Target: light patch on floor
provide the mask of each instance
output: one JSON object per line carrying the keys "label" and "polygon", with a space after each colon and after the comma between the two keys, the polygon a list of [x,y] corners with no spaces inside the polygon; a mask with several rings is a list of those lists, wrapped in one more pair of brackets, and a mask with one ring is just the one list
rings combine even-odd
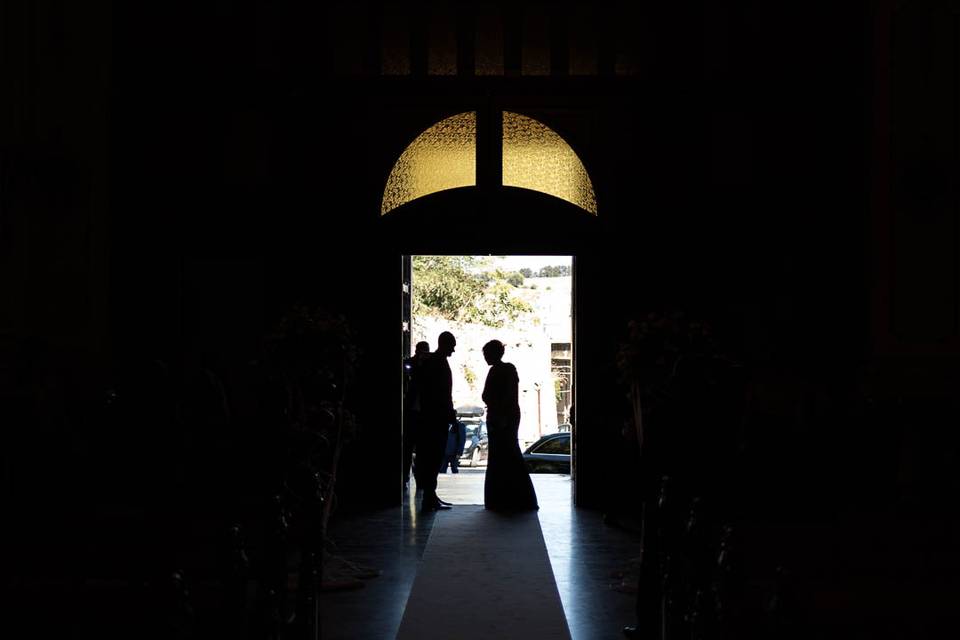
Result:
{"label": "light patch on floor", "polygon": [[[569,640],[570,634],[536,512],[528,512],[507,516],[487,511],[481,507],[463,505],[456,509],[437,514],[397,635],[398,640],[464,640],[502,638]],[[451,585],[469,584],[479,607],[463,607],[464,598],[451,598]],[[470,539],[477,540],[469,554],[463,553],[463,541]]]}

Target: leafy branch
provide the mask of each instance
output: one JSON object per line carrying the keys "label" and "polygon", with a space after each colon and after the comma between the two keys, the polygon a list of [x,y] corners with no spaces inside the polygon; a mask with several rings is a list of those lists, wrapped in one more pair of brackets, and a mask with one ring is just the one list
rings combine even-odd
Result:
{"label": "leafy branch", "polygon": [[523,278],[518,274],[497,269],[490,271],[483,270],[485,263],[483,259],[471,256],[414,256],[413,261],[414,293],[412,303],[413,315],[432,315],[453,321],[477,323],[497,328],[534,310],[526,301],[514,295],[514,291]]}

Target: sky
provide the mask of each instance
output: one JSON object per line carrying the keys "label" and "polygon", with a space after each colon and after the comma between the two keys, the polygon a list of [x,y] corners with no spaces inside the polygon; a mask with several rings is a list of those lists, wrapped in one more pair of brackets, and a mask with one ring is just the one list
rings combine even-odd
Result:
{"label": "sky", "polygon": [[571,256],[551,256],[536,255],[532,256],[501,256],[499,260],[505,270],[516,271],[526,267],[536,271],[545,266],[571,265],[572,261]]}

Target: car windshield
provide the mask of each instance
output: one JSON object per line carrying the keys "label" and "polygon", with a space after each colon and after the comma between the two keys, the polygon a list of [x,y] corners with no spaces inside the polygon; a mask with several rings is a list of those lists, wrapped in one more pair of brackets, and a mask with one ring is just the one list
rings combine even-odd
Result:
{"label": "car windshield", "polygon": [[479,423],[473,422],[461,421],[465,423],[464,424],[466,432],[468,436],[476,433],[478,429],[481,429],[480,433],[483,433],[482,427],[484,426],[483,423]]}
{"label": "car windshield", "polygon": [[556,437],[554,438],[549,438],[537,444],[533,448],[533,453],[552,454],[557,454],[568,455],[570,452],[570,439],[567,437]]}

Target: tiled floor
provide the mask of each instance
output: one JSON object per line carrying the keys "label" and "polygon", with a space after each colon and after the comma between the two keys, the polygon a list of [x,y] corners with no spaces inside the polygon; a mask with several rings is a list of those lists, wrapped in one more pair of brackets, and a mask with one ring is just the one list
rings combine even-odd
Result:
{"label": "tiled floor", "polygon": [[[567,620],[574,640],[622,639],[621,626],[634,623],[634,595],[615,591],[612,587],[621,583],[612,573],[627,567],[629,560],[638,554],[638,537],[633,533],[604,525],[600,513],[571,508],[569,475],[535,474],[533,478],[541,508],[538,515]],[[406,496],[402,506],[367,514],[337,517],[332,524],[331,534],[342,556],[352,561],[381,571],[381,576],[364,581],[364,588],[346,591],[329,591],[322,594],[323,637],[328,640],[351,639],[389,640],[395,637],[416,572],[417,562],[425,548],[434,515],[418,515],[413,494]],[[437,494],[455,504],[482,504],[483,468],[440,476]],[[452,606],[468,608],[483,602],[482,594],[472,593],[468,584],[450,584]],[[464,553],[469,553],[471,546],[483,542],[464,540]]]}

